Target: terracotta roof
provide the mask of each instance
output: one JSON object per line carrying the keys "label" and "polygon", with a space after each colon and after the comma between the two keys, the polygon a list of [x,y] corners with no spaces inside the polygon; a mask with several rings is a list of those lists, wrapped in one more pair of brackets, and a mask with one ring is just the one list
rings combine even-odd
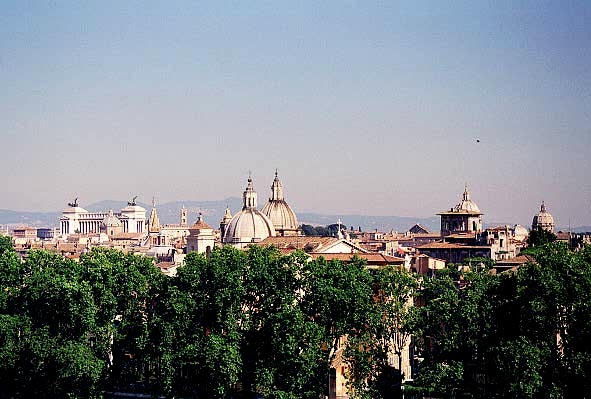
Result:
{"label": "terracotta roof", "polygon": [[135,239],[139,239],[144,235],[141,233],[119,233],[121,234],[117,234],[111,237],[112,240],[122,240]]}
{"label": "terracotta roof", "polygon": [[439,233],[414,233],[409,237],[412,238],[441,238],[441,234]]}
{"label": "terracotta roof", "polygon": [[434,242],[415,247],[418,249],[452,249],[456,248],[475,249],[489,249],[492,247],[486,246],[467,245],[455,243],[439,242]]}
{"label": "terracotta roof", "polygon": [[322,248],[326,248],[330,245],[337,243],[340,239],[333,237],[300,236],[287,236],[283,237],[270,237],[266,238],[259,243],[259,245],[264,246],[270,245],[280,249],[308,249],[308,252],[315,252]]}
{"label": "terracotta roof", "polygon": [[77,250],[77,245],[73,243],[59,243],[57,246],[57,251],[62,252],[60,251],[71,252],[76,252]]}
{"label": "terracotta roof", "polygon": [[513,258],[509,259],[500,260],[496,262],[497,267],[498,266],[511,266],[522,265],[528,263],[528,262],[535,263],[535,259],[532,256],[528,255],[520,255]]}
{"label": "terracotta roof", "polygon": [[264,239],[258,244],[262,246],[273,246],[279,249],[290,249],[292,250],[301,249],[308,253],[321,252],[341,242],[345,242],[346,243],[360,252],[368,252],[367,250],[349,241],[333,237],[300,236],[273,236]]}
{"label": "terracotta roof", "polygon": [[155,266],[162,269],[167,269],[175,267],[175,263],[173,262],[159,262],[158,264],[157,262]]}
{"label": "terracotta roof", "polygon": [[201,219],[198,220],[198,221],[191,226],[190,225],[189,230],[206,229],[214,229],[206,223]]}
{"label": "terracotta roof", "polygon": [[454,233],[456,234],[451,234],[444,237],[447,238],[460,239],[471,238],[475,238],[476,234],[474,233]]}
{"label": "terracotta roof", "polygon": [[345,262],[349,261],[355,256],[356,256],[367,261],[369,265],[377,265],[375,264],[383,265],[402,264],[406,261],[402,258],[394,257],[378,253],[358,253],[354,254],[338,253],[310,253],[310,255],[313,259],[317,259],[321,257],[329,261],[333,260],[337,260]]}

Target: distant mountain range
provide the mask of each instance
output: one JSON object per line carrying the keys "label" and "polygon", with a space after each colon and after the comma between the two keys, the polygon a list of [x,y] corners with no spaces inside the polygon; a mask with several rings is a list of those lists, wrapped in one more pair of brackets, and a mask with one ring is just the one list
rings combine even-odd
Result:
{"label": "distant mountain range", "polygon": [[[439,230],[439,217],[435,216],[426,218],[393,216],[379,216],[311,213],[307,212],[297,212],[297,216],[300,223],[315,225],[327,225],[335,223],[340,220],[342,224],[348,228],[352,227],[357,230],[360,226],[364,231],[380,230],[404,232],[417,223],[434,232]],[[242,200],[237,197],[230,197],[223,200],[213,201],[175,201],[156,205],[161,224],[178,224],[180,220],[180,210],[183,205],[188,209],[189,225],[197,219],[199,211],[203,214],[205,221],[214,227],[218,227],[227,206],[233,214],[240,210],[242,205]],[[61,212],[23,212],[0,209],[0,225],[26,225],[36,227],[58,226]],[[83,207],[90,212],[114,210],[116,212],[128,205],[126,201],[103,200]],[[581,226],[570,229],[574,232],[586,232],[591,231],[591,226]],[[145,208],[148,216],[151,209],[151,204],[139,203],[137,204]],[[500,223],[491,223],[490,226],[503,225]],[[560,228],[556,230],[568,231],[568,228]]]}

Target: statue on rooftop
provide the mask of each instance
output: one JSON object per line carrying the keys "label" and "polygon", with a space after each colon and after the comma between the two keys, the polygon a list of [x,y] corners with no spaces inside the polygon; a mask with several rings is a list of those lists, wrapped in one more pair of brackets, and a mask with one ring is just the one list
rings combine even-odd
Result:
{"label": "statue on rooftop", "polygon": [[138,196],[136,194],[136,197],[135,195],[131,201],[128,201],[128,206],[136,206],[136,200]]}
{"label": "statue on rooftop", "polygon": [[68,204],[69,207],[78,207],[78,197],[76,197],[73,202],[69,203]]}

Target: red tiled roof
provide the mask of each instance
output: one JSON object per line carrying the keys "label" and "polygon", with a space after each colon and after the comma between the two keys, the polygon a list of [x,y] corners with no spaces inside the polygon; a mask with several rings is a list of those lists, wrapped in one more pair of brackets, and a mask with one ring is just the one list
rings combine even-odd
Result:
{"label": "red tiled roof", "polygon": [[191,226],[190,227],[189,229],[191,230],[196,229],[194,230],[201,229],[214,229],[202,220],[199,220]]}
{"label": "red tiled roof", "polygon": [[502,266],[509,266],[522,265],[529,262],[534,263],[535,263],[535,259],[532,256],[528,255],[520,255],[513,258],[509,259],[500,260],[496,262],[497,265]]}
{"label": "red tiled roof", "polygon": [[329,261],[333,260],[337,260],[345,262],[349,261],[355,256],[368,262],[368,265],[377,265],[375,264],[385,265],[402,264],[406,261],[402,258],[394,257],[378,253],[358,253],[354,254],[336,253],[311,253],[310,255],[313,259],[317,259],[321,257]]}
{"label": "red tiled roof", "polygon": [[456,248],[475,249],[487,249],[491,247],[487,246],[467,245],[455,243],[439,242],[433,242],[419,246],[417,246],[416,249],[452,249]]}
{"label": "red tiled roof", "polygon": [[114,235],[110,238],[113,240],[122,240],[135,239],[139,239],[144,235],[141,233],[121,233],[119,234]]}

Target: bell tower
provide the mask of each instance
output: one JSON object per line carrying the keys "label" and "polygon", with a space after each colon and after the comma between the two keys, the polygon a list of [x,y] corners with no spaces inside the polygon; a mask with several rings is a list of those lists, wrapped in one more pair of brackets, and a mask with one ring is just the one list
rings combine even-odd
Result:
{"label": "bell tower", "polygon": [[183,227],[187,227],[188,225],[187,213],[187,209],[183,205],[180,211],[180,226]]}

